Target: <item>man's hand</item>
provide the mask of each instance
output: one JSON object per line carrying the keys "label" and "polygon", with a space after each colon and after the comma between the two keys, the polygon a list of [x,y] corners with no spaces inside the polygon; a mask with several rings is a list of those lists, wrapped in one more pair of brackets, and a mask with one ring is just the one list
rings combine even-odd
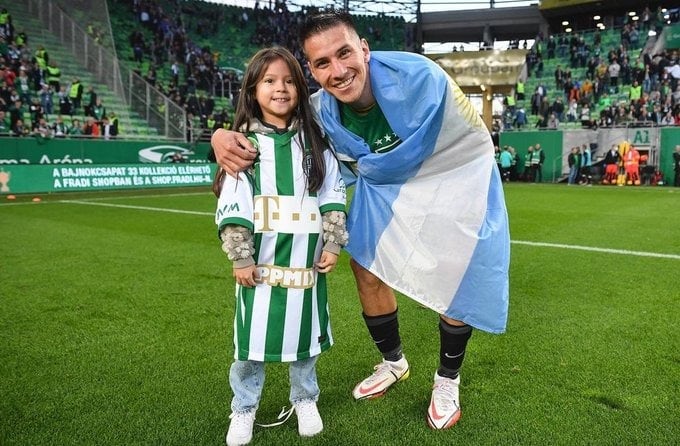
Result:
{"label": "man's hand", "polygon": [[211,138],[211,144],[215,154],[217,162],[228,174],[234,177],[251,166],[257,154],[257,150],[253,146],[249,140],[242,134],[238,132],[221,129],[217,129],[213,134]]}

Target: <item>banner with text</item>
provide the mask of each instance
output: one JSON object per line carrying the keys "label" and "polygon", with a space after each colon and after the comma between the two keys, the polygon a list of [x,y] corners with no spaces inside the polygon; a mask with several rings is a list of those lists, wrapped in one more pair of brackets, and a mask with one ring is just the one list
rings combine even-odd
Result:
{"label": "banner with text", "polygon": [[169,163],[174,162],[197,163],[208,163],[207,156],[210,147],[209,143],[188,144],[180,143],[169,143],[165,141],[112,141],[92,140],[83,138],[73,139],[49,139],[29,137],[25,138],[16,138],[2,137],[0,141],[0,165],[27,164],[102,164]]}
{"label": "banner with text", "polygon": [[8,165],[0,166],[0,194],[14,194],[126,189],[140,189],[195,186],[210,186],[217,168],[216,164],[179,164],[157,165],[140,164],[78,165],[62,166],[48,165],[32,165]]}

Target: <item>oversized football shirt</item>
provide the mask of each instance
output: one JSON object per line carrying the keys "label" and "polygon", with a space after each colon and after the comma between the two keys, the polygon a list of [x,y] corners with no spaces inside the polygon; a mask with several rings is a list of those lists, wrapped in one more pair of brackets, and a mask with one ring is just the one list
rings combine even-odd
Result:
{"label": "oversized football shirt", "polygon": [[346,192],[344,183],[339,173],[337,161],[330,149],[324,152],[326,174],[322,188],[312,195],[308,192],[304,173],[306,154],[300,146],[296,129],[284,133],[250,134],[257,138],[260,149],[259,158],[254,165],[252,171],[239,174],[238,180],[226,175],[218,202],[215,221],[220,229],[225,225],[240,225],[252,230],[255,242],[255,263],[262,282],[253,288],[236,285],[236,307],[234,325],[235,359],[273,362],[289,362],[314,356],[329,348],[333,342],[330,325],[325,275],[315,272],[314,264],[319,258],[323,246],[321,214],[333,210],[345,211]]}

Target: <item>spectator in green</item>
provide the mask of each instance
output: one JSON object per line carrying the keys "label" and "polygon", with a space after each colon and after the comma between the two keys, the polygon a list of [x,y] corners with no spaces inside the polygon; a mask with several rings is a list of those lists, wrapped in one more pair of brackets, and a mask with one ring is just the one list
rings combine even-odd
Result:
{"label": "spectator in green", "polygon": [[543,152],[541,145],[537,143],[535,144],[531,159],[531,166],[533,181],[538,183],[542,182],[542,166],[545,160],[545,155]]}
{"label": "spectator in green", "polygon": [[4,7],[0,13],[0,26],[10,25],[11,23],[11,16],[7,9],[5,8]]}
{"label": "spectator in green", "polygon": [[72,105],[72,111],[75,113],[81,106],[82,99],[83,93],[83,87],[78,77],[75,77],[72,82],[69,88],[69,98]]}
{"label": "spectator in green", "polygon": [[524,81],[520,79],[520,80],[517,81],[515,90],[516,94],[516,99],[519,100],[524,100],[525,98],[525,85]]}
{"label": "spectator in green", "polygon": [[522,175],[522,179],[527,182],[533,182],[533,175],[531,167],[531,159],[532,161],[534,146],[529,146],[524,158],[524,169]]}
{"label": "spectator in green", "polygon": [[11,128],[10,119],[9,117],[4,110],[0,110],[0,136],[8,136]]}
{"label": "spectator in green", "polygon": [[60,86],[61,70],[53,60],[47,65],[45,77],[47,82],[51,87],[53,91],[60,91]]}
{"label": "spectator in green", "polygon": [[32,90],[31,89],[31,82],[25,70],[21,69],[19,75],[15,81],[15,86],[20,95],[23,102],[30,102]]}
{"label": "spectator in green", "polygon": [[14,128],[15,124],[19,121],[23,120],[23,117],[26,110],[24,103],[20,100],[16,100],[9,108],[10,128]]}
{"label": "spectator in green", "polygon": [[598,108],[601,109],[606,109],[610,107],[611,105],[611,99],[609,96],[607,91],[605,89],[602,94],[598,102]]}
{"label": "spectator in green", "polygon": [[102,102],[101,98],[97,98],[96,102],[93,108],[92,107],[92,112],[91,116],[94,117],[96,122],[100,123],[106,115],[106,109]]}
{"label": "spectator in green", "polygon": [[78,120],[77,118],[72,120],[72,124],[71,125],[68,129],[68,135],[70,136],[74,136],[78,137],[83,135],[83,131],[79,119]]}
{"label": "spectator in green", "polygon": [[516,103],[514,94],[510,94],[506,96],[506,101],[507,109],[514,115],[516,108]]}
{"label": "spectator in green", "polygon": [[636,101],[640,99],[642,94],[642,87],[638,82],[637,80],[634,80],[633,83],[630,88],[629,93],[629,99],[631,102]]}
{"label": "spectator in green", "polygon": [[28,39],[26,34],[24,31],[20,31],[22,32],[17,33],[14,43],[15,43],[17,47],[21,48],[27,45],[27,41]]}
{"label": "spectator in green", "polygon": [[38,64],[38,67],[41,72],[45,72],[47,69],[49,58],[48,54],[44,47],[41,44],[36,51],[35,54],[36,63]]}
{"label": "spectator in green", "polygon": [[674,186],[676,187],[680,187],[680,145],[676,145],[673,155],[674,171]]}
{"label": "spectator in green", "polygon": [[114,111],[110,111],[108,115],[111,125],[114,129],[116,135],[119,135],[120,133],[119,119],[115,113]]}

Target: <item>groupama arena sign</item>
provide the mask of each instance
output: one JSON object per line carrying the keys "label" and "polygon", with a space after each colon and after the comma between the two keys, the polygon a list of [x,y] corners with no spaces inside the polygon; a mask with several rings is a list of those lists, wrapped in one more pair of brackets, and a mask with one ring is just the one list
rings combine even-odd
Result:
{"label": "groupama arena sign", "polygon": [[150,143],[146,141],[104,141],[80,139],[7,138],[3,138],[0,148],[0,165],[25,164],[106,164],[163,163],[173,162],[177,154],[184,163],[207,163],[207,154],[210,148],[209,143],[200,143],[195,145],[183,144]]}
{"label": "groupama arena sign", "polygon": [[193,151],[189,149],[174,145],[158,145],[151,147],[145,148],[139,151],[139,161],[143,163],[162,163],[173,162],[177,159],[184,160],[188,160],[190,155],[195,155]]}

